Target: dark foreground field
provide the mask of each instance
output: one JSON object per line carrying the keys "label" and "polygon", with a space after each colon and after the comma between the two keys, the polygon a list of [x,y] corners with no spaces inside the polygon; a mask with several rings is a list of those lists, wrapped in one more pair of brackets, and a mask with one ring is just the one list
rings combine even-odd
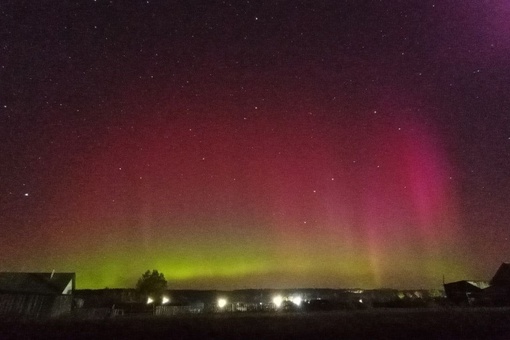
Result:
{"label": "dark foreground field", "polygon": [[167,317],[123,318],[100,320],[88,320],[66,319],[47,321],[0,321],[0,339],[95,339],[99,338],[118,339],[132,338],[141,339],[318,339],[344,339],[348,338],[377,339],[510,339],[510,309],[495,309],[378,309],[361,311],[321,312],[304,314],[296,313],[261,314],[216,314],[193,316]]}

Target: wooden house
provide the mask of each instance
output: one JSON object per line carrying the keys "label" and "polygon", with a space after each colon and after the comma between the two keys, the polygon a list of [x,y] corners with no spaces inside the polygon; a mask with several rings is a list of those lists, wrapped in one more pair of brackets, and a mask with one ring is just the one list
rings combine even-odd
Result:
{"label": "wooden house", "polygon": [[71,313],[73,302],[73,292],[75,288],[75,273],[36,273],[14,272],[0,272],[0,316],[17,317],[40,318],[56,317]]}

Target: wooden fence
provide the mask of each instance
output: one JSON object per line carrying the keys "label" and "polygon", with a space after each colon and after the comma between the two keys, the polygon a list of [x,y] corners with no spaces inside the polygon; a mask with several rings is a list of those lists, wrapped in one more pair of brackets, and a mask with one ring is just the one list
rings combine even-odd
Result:
{"label": "wooden fence", "polygon": [[73,299],[71,295],[45,295],[37,294],[15,293],[0,293],[0,316],[36,318],[52,318],[70,314],[72,307],[72,301]]}

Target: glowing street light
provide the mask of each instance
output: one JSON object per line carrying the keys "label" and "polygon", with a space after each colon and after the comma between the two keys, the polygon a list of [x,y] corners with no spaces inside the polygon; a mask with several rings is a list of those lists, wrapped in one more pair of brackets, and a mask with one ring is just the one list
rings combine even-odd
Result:
{"label": "glowing street light", "polygon": [[277,295],[279,296],[275,296],[272,301],[276,308],[280,308],[283,302],[283,299],[281,295]]}
{"label": "glowing street light", "polygon": [[154,302],[154,300],[150,297],[148,297],[147,302],[147,304],[150,304]]}
{"label": "glowing street light", "polygon": [[168,297],[164,296],[162,298],[162,304],[165,304],[171,301],[170,300]]}
{"label": "glowing street light", "polygon": [[297,306],[300,306],[302,302],[302,298],[299,296],[295,297],[292,297],[291,301]]}
{"label": "glowing street light", "polygon": [[218,307],[220,308],[224,308],[227,304],[227,300],[224,298],[219,298],[217,302]]}

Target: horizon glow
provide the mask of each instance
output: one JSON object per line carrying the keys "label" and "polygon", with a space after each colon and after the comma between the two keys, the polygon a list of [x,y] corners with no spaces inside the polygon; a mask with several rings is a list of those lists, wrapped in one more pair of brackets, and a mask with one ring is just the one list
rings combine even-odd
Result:
{"label": "horizon glow", "polygon": [[[154,126],[137,123],[138,130],[152,133],[112,136],[103,141],[106,151],[88,156],[86,169],[82,169],[67,182],[68,190],[81,192],[71,207],[63,203],[74,224],[63,233],[57,233],[60,223],[47,231],[52,242],[70,246],[61,252],[78,266],[70,266],[61,255],[55,260],[67,268],[80,267],[79,287],[129,286],[139,273],[149,268],[159,269],[174,287],[291,287],[295,285],[315,287],[372,287],[399,286],[400,278],[407,275],[406,285],[433,285],[445,273],[451,273],[452,264],[445,253],[455,243],[457,214],[455,191],[451,180],[452,170],[436,136],[422,124],[402,119],[356,122],[354,126],[339,124],[332,129],[329,121],[287,123],[277,118],[257,120],[246,126],[245,122],[205,120],[201,125],[182,117],[169,122],[166,126]],[[411,272],[420,273],[416,278],[411,278]]]}

